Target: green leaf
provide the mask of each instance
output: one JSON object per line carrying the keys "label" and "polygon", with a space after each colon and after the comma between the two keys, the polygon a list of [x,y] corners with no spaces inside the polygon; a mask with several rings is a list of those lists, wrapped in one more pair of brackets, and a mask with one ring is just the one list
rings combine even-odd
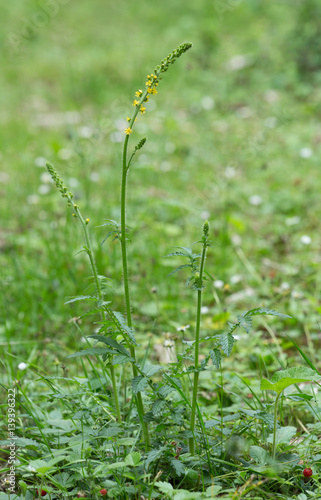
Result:
{"label": "green leaf", "polygon": [[153,403],[152,408],[152,412],[155,417],[159,416],[162,412],[164,408],[166,405],[166,401],[164,400],[157,400]]}
{"label": "green leaf", "polygon": [[168,494],[172,494],[174,490],[173,491],[173,486],[169,483],[161,481],[156,481],[155,484],[160,490],[163,494],[167,495]]}
{"label": "green leaf", "polygon": [[246,331],[248,333],[250,332],[252,325],[252,315],[244,316],[246,315],[242,315],[237,317],[239,324],[239,326],[243,327]]}
{"label": "green leaf", "polygon": [[320,375],[315,371],[309,368],[303,367],[295,367],[286,370],[277,372],[272,376],[271,381],[263,378],[261,381],[261,390],[272,390],[279,394],[286,388],[293,384],[298,384],[303,382],[314,381],[320,379]]}
{"label": "green leaf", "polygon": [[167,275],[165,276],[168,277],[169,277],[175,273],[185,268],[188,268],[192,266],[189,264],[184,264],[179,266],[174,270]]}
{"label": "green leaf", "polygon": [[77,296],[71,299],[64,303],[65,305],[71,303],[78,301],[90,299],[93,300],[97,300],[97,298],[93,296],[85,295],[81,295],[83,296]]}
{"label": "green leaf", "polygon": [[209,351],[209,354],[212,360],[213,364],[218,370],[220,369],[221,361],[221,354],[219,349],[217,348],[212,349],[214,350]]}
{"label": "green leaf", "polygon": [[185,475],[185,468],[182,462],[179,460],[172,458],[170,461],[171,464],[174,469],[177,476]]}
{"label": "green leaf", "polygon": [[279,317],[284,318],[290,318],[291,320],[291,316],[280,313],[272,309],[266,308],[258,307],[250,310],[245,313],[244,316],[247,315],[255,316],[256,315],[270,315]]}
{"label": "green leaf", "polygon": [[134,358],[123,355],[117,355],[119,356],[115,356],[112,361],[112,365],[118,365],[129,362],[133,362],[135,361]]}
{"label": "green leaf", "polygon": [[[295,434],[296,434],[297,430],[295,427],[291,426],[288,426],[277,429],[276,434],[276,446],[283,443],[284,444],[289,444],[290,441]],[[267,442],[272,443],[273,443],[273,433],[272,433],[267,437]]]}
{"label": "green leaf", "polygon": [[145,461],[145,470],[147,471],[150,464],[155,461],[159,459],[163,454],[164,450],[166,450],[166,447],[162,447],[157,450],[153,450],[147,453],[147,457]]}
{"label": "green leaf", "polygon": [[108,465],[108,469],[114,470],[115,469],[124,468],[128,466],[129,465],[125,462],[115,462],[117,463],[110,464]]}
{"label": "green leaf", "polygon": [[144,390],[148,384],[148,378],[140,375],[132,379],[132,389],[134,393],[135,395],[136,393],[144,391]]}
{"label": "green leaf", "polygon": [[271,458],[268,452],[264,449],[258,446],[250,446],[249,451],[250,456],[254,459],[259,466],[264,466],[268,463],[270,458]]}
{"label": "green leaf", "polygon": [[121,313],[117,311],[113,311],[113,315],[116,319],[121,327],[127,334],[132,341],[133,343],[137,345],[136,340],[134,334],[133,328],[128,326],[124,317]]}
{"label": "green leaf", "polygon": [[147,364],[143,367],[142,371],[146,377],[151,377],[156,373],[162,369],[163,369],[163,367],[159,365],[151,365]]}
{"label": "green leaf", "polygon": [[226,356],[229,357],[231,353],[233,346],[236,340],[230,332],[229,332],[226,334],[221,335],[220,342],[222,349]]}
{"label": "green leaf", "polygon": [[104,343],[115,349],[115,351],[116,351],[125,356],[130,357],[130,354],[123,345],[119,343],[114,339],[110,337],[106,337],[101,335],[95,335],[88,336],[88,338],[92,338]]}
{"label": "green leaf", "polygon": [[68,356],[67,357],[67,358],[71,358],[80,356],[95,355],[102,355],[107,353],[110,354],[114,354],[116,353],[112,350],[107,348],[101,347],[95,347],[93,348],[89,348],[72,354]]}
{"label": "green leaf", "polygon": [[140,453],[138,452],[133,452],[128,455],[127,455],[125,459],[125,463],[129,466],[135,466],[140,465],[141,458],[142,458]]}

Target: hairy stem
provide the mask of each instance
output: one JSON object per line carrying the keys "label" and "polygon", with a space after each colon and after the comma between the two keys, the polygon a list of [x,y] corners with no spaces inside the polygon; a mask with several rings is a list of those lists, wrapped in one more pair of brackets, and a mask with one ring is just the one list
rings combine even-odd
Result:
{"label": "hairy stem", "polygon": [[[195,370],[198,370],[199,366],[199,351],[200,329],[201,312],[202,298],[203,276],[204,266],[206,256],[207,246],[208,246],[207,239],[207,235],[204,230],[203,245],[200,266],[199,272],[198,285],[197,297],[196,320],[195,345],[195,353],[194,362]],[[195,425],[195,421],[197,405],[197,397],[199,377],[199,371],[195,371],[194,374],[193,388],[192,401],[192,408],[190,424],[190,428],[193,434],[193,435],[189,440],[189,450],[192,455],[196,454],[195,453],[195,442],[194,435]]]}
{"label": "hairy stem", "polygon": [[275,458],[276,452],[276,440],[277,422],[277,407],[278,401],[282,393],[279,393],[276,398],[275,402],[274,413],[274,419],[273,436],[272,453],[272,457]]}
{"label": "hairy stem", "polygon": [[[84,220],[78,207],[79,206],[74,206],[74,208],[81,224],[84,232],[86,247],[86,252],[89,258],[90,263],[92,270],[99,300],[102,304],[103,300],[103,295],[99,279],[96,265],[93,254],[92,249],[89,233],[86,221]],[[121,415],[118,394],[116,379],[115,374],[115,370],[114,366],[110,363],[109,367],[112,384],[113,391],[115,404],[115,408],[118,422],[121,422]],[[105,313],[103,313],[103,319],[105,319]]]}
{"label": "hairy stem", "polygon": [[[126,196],[127,178],[130,162],[127,164],[127,154],[129,137],[128,134],[125,138],[123,150],[122,172],[121,187],[121,238],[120,236],[122,259],[123,277],[127,323],[129,327],[132,327],[131,305],[130,296],[127,257],[126,219]],[[144,408],[141,393],[139,392],[136,396],[135,401],[144,436],[146,449],[150,449],[150,442],[148,426],[144,419]],[[131,343],[130,348],[131,357],[135,360],[132,364],[133,376],[137,378],[138,372],[135,365],[136,361],[136,355],[134,346]],[[140,108],[136,108],[135,112],[130,122],[130,126],[133,124]]]}

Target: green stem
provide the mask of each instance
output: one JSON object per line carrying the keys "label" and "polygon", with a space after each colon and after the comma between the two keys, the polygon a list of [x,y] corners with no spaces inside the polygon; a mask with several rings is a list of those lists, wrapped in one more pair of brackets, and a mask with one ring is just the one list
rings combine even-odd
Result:
{"label": "green stem", "polygon": [[[202,297],[203,276],[204,266],[206,255],[207,245],[207,238],[205,235],[204,239],[200,265],[199,276],[199,288],[197,294],[196,326],[195,341],[195,360],[194,364],[195,366],[195,370],[198,370],[199,366],[199,350],[200,328]],[[199,377],[199,371],[196,371],[194,373],[193,391],[192,398],[192,408],[190,426],[193,436],[189,440],[189,450],[192,455],[196,454],[195,453],[195,442],[194,435],[195,425],[195,421],[197,405],[197,397]]]}
{"label": "green stem", "polygon": [[[121,189],[121,238],[120,236],[122,259],[123,277],[127,323],[129,327],[132,327],[131,304],[130,298],[128,269],[127,260],[127,250],[126,227],[126,196],[127,178],[130,162],[127,165],[127,155],[129,135],[126,135],[123,148],[122,170]],[[141,393],[136,394],[136,405],[144,436],[146,449],[150,449],[150,442],[148,426],[144,419],[144,408]],[[131,357],[135,360],[132,364],[133,376],[137,378],[138,372],[135,365],[136,361],[136,355],[134,346],[130,344],[130,349]],[[134,122],[139,110],[140,104],[135,109],[135,111],[129,125],[133,126]],[[142,102],[146,96],[147,92],[145,92],[141,98],[140,102]]]}
{"label": "green stem", "polygon": [[277,421],[277,404],[282,392],[278,394],[275,401],[274,414],[274,421],[273,436],[272,455],[273,459],[275,458],[276,452],[276,439]]}
{"label": "green stem", "polygon": [[[97,269],[92,250],[87,224],[83,218],[79,209],[78,206],[74,206],[75,210],[83,229],[85,238],[86,247],[86,251],[89,258],[93,274],[98,296],[100,302],[103,302],[103,295],[98,275]],[[111,363],[109,367],[115,403],[115,408],[118,422],[121,422],[121,415],[118,394],[116,379],[115,374],[115,368]],[[105,318],[105,312],[101,315]]]}

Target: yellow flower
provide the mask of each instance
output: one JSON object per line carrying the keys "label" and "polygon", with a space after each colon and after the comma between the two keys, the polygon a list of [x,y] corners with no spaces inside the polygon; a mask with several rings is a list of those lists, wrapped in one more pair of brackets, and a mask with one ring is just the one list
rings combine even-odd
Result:
{"label": "yellow flower", "polygon": [[141,113],[144,114],[146,109],[145,107],[141,106],[140,109]]}
{"label": "yellow flower", "polygon": [[138,97],[140,97],[142,94],[143,93],[142,90],[139,89],[139,90],[135,92],[135,96]]}
{"label": "yellow flower", "polygon": [[150,93],[148,94],[153,93],[153,89],[149,87],[147,90],[147,92]]}
{"label": "yellow flower", "polygon": [[137,106],[139,103],[139,101],[135,100],[133,102],[133,106]]}
{"label": "yellow flower", "polygon": [[155,95],[156,93],[157,95],[157,90],[154,88],[153,88],[151,93]]}
{"label": "yellow flower", "polygon": [[130,135],[132,133],[132,129],[129,127],[127,128],[126,128],[124,132],[125,132],[126,135]]}
{"label": "yellow flower", "polygon": [[125,119],[129,122],[130,122],[130,118],[128,117]]}

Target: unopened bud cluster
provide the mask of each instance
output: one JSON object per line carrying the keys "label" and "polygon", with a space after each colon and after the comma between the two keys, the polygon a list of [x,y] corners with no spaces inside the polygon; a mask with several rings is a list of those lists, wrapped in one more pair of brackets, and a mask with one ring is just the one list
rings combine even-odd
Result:
{"label": "unopened bud cluster", "polygon": [[46,167],[48,171],[56,185],[57,189],[61,192],[62,196],[67,198],[69,200],[73,198],[73,194],[70,192],[68,192],[68,188],[64,185],[63,181],[51,163],[47,162]]}

